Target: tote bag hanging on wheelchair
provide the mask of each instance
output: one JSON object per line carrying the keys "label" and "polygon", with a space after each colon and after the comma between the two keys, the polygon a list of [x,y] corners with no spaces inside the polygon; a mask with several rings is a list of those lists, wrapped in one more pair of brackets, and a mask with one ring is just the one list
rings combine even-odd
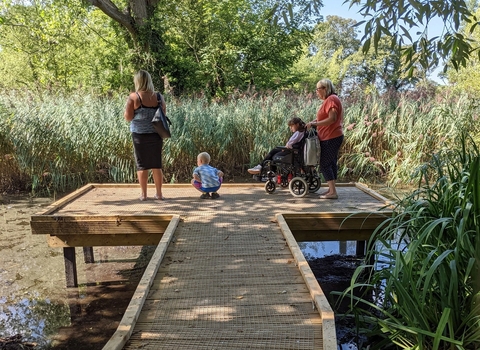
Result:
{"label": "tote bag hanging on wheelchair", "polygon": [[162,109],[162,105],[161,98],[159,93],[157,93],[157,95],[158,107],[152,120],[152,123],[156,131],[162,139],[171,137],[170,126],[172,125],[170,120],[169,119],[164,113]]}
{"label": "tote bag hanging on wheelchair", "polygon": [[319,164],[320,152],[320,142],[317,135],[316,131],[312,128],[308,132],[305,140],[304,151],[304,161],[306,166],[314,166]]}

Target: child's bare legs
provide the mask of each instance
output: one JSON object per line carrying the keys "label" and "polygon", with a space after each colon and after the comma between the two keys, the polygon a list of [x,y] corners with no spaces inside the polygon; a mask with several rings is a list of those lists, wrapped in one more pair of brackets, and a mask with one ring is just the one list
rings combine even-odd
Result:
{"label": "child's bare legs", "polygon": [[141,195],[140,199],[144,201],[147,197],[147,190],[148,174],[148,170],[138,170],[137,173],[137,175],[141,190]]}
{"label": "child's bare legs", "polygon": [[156,190],[156,199],[163,199],[162,191],[163,177],[163,173],[162,169],[152,169],[153,178]]}

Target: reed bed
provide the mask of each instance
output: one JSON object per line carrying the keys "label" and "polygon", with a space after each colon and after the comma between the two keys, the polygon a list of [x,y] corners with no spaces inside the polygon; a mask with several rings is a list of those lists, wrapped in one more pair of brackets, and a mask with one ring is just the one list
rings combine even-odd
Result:
{"label": "reed bed", "polygon": [[[101,97],[82,94],[67,96],[16,91],[3,93],[0,97],[0,175],[2,190],[10,189],[21,184],[33,192],[66,192],[89,182],[107,182],[125,183],[137,181],[128,123],[123,118],[125,96]],[[393,97],[370,94],[345,102],[345,142],[341,150],[340,173],[342,180],[385,181],[393,186],[408,183],[415,168],[444,146],[454,147],[460,134],[468,129],[476,138],[478,134],[478,108],[463,97],[451,97],[446,93],[440,93],[429,98],[419,99],[406,94]],[[173,137],[164,143],[164,172],[166,182],[189,182],[197,153],[207,151],[212,157],[212,164],[225,172],[227,182],[248,175],[246,169],[258,163],[272,147],[285,144],[290,134],[286,121],[295,116],[307,121],[312,121],[321,102],[312,95],[301,96],[285,93],[272,93],[252,96],[233,96],[227,101],[213,102],[203,98],[167,98],[168,114],[173,123]],[[5,179],[19,179],[14,183]]]}

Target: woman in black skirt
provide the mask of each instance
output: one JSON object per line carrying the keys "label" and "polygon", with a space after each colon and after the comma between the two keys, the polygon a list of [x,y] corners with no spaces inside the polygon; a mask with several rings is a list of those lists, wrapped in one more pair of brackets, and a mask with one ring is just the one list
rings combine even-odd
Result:
{"label": "woman in black skirt", "polygon": [[[137,175],[141,190],[140,200],[144,202],[147,198],[147,187],[149,171],[151,168],[156,189],[156,193],[153,198],[157,200],[163,200],[162,189],[163,178],[162,165],[162,152],[163,140],[156,132],[151,122],[158,105],[157,97],[150,74],[143,70],[139,70],[134,77],[135,92],[130,93],[126,105],[124,116],[126,120],[130,122],[130,130],[132,134],[137,171]],[[161,99],[162,109],[166,114],[166,108],[163,96],[159,94]]]}

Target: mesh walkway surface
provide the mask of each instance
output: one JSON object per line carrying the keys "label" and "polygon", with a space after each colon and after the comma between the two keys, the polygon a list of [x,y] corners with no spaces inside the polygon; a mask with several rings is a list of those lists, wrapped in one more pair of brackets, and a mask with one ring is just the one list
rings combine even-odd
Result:
{"label": "mesh walkway surface", "polygon": [[[383,203],[353,186],[338,187],[339,200],[320,200],[315,193],[302,198],[294,198],[287,189],[279,189],[273,194],[267,195],[261,187],[252,185],[232,186],[224,185],[219,192],[221,197],[215,200],[201,200],[196,190],[189,186],[164,186],[165,201],[148,200],[142,203],[138,199],[139,188],[135,187],[97,188],[84,194],[61,209],[60,214],[104,215],[151,214],[178,214],[182,218],[164,255],[130,337],[123,349],[323,349],[322,320],[318,310],[316,310],[308,289],[275,219],[276,213],[358,211],[372,211],[382,207]],[[151,195],[155,189],[149,188]]]}

